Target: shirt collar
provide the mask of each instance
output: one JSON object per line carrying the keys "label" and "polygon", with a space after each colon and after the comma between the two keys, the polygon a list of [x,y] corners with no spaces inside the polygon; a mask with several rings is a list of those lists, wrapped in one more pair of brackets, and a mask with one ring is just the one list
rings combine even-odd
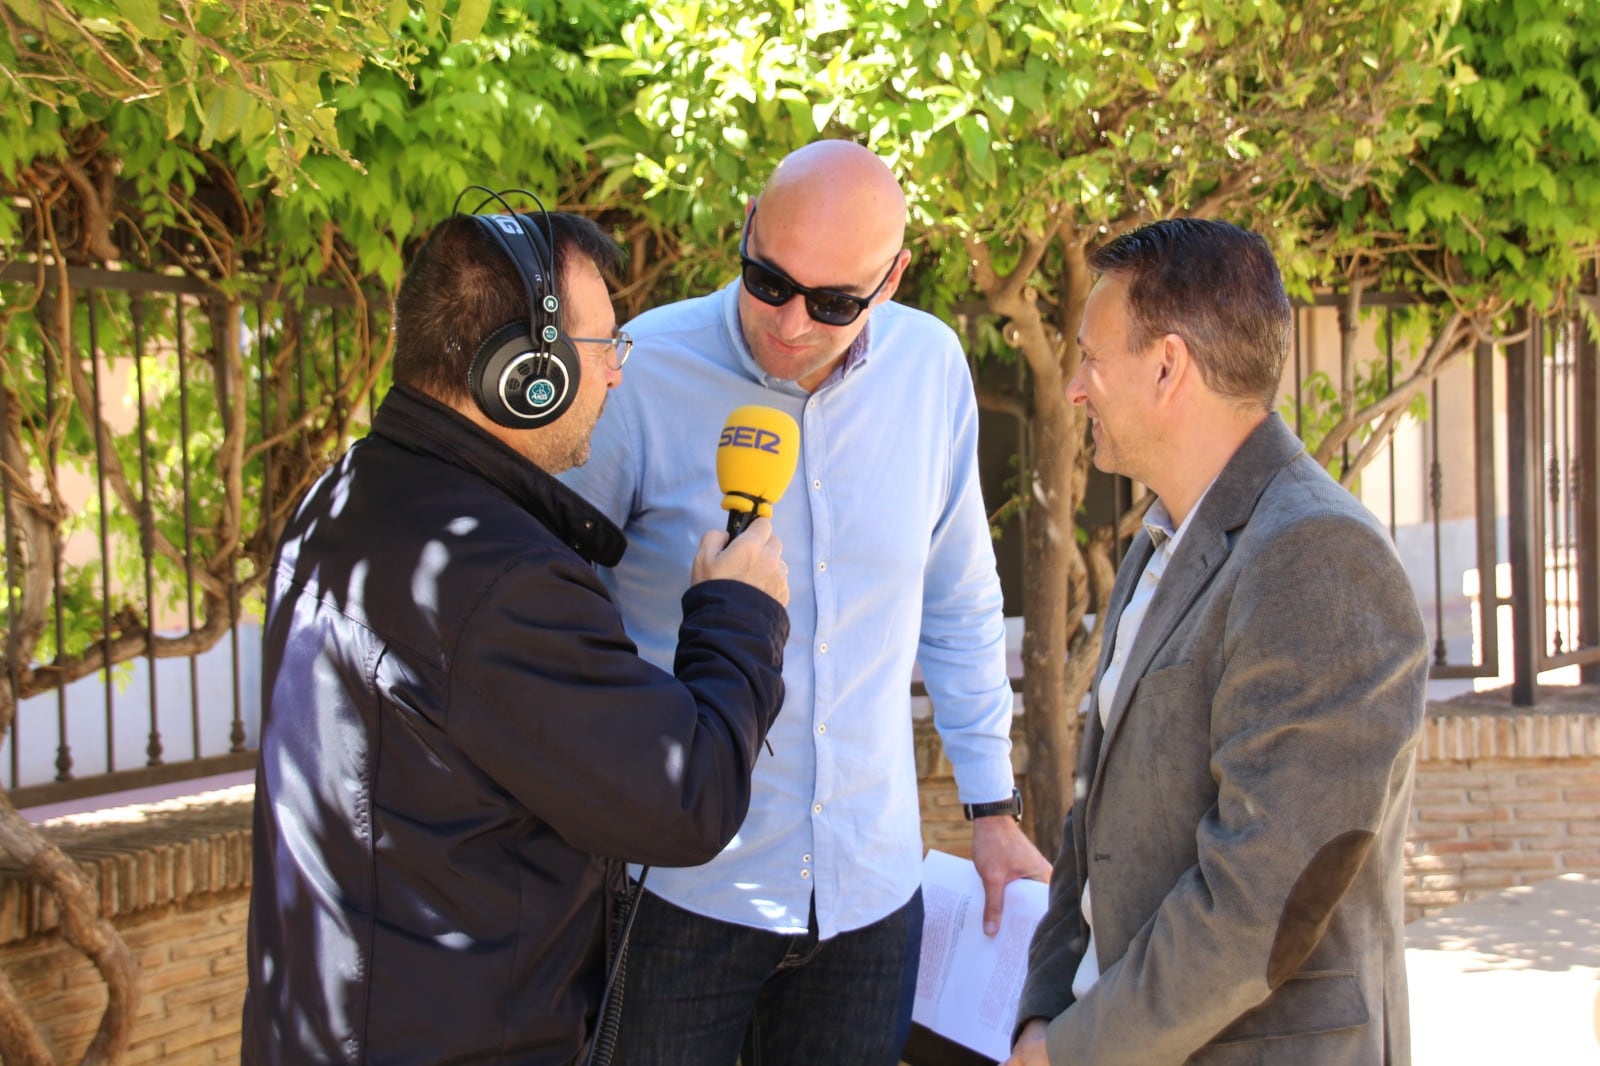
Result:
{"label": "shirt collar", "polygon": [[1192,524],[1192,520],[1215,482],[1215,478],[1196,501],[1181,525],[1174,527],[1170,513],[1164,502],[1158,496],[1147,511],[1143,521],[1144,529],[1150,537],[1154,546],[1170,559],[1183,535]]}
{"label": "shirt collar", "polygon": [[1169,542],[1175,542],[1180,532],[1174,527],[1170,513],[1162,500],[1157,498],[1147,510],[1143,520],[1143,526],[1156,548],[1170,552]]}
{"label": "shirt collar", "polygon": [[871,328],[870,317],[846,351],[843,359],[818,388],[824,388],[841,380],[847,375],[855,371],[857,367],[865,364],[870,342],[869,336]]}

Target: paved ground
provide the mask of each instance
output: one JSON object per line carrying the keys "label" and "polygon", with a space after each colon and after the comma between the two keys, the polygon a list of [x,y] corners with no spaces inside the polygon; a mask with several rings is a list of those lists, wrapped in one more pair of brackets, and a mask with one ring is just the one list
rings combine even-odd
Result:
{"label": "paved ground", "polygon": [[1464,903],[1410,924],[1407,928],[1407,956],[1412,1012],[1414,1066],[1600,1066],[1600,881],[1574,873],[1532,885],[1521,886]]}

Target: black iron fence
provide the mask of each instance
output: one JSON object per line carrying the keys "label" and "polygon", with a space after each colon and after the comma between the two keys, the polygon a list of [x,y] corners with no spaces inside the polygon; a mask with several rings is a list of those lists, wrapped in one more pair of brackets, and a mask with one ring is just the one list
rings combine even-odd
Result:
{"label": "black iron fence", "polygon": [[308,290],[287,302],[268,285],[226,289],[184,277],[85,268],[45,269],[13,264],[0,273],[0,483],[4,522],[5,686],[0,702],[10,720],[0,757],[14,804],[26,807],[251,767],[260,709],[256,616],[262,569],[287,509],[327,459],[345,446],[368,418],[386,363],[381,298],[336,290]]}
{"label": "black iron fence", "polygon": [[[290,301],[264,287],[231,294],[187,278],[74,268],[56,276],[13,266],[0,271],[0,443],[5,555],[5,697],[14,716],[0,752],[6,788],[23,807],[251,767],[259,717],[258,603],[262,569],[288,508],[323,465],[364,429],[387,372],[382,297],[314,289]],[[1600,577],[1596,503],[1600,453],[1595,345],[1578,318],[1534,320],[1524,340],[1502,349],[1482,348],[1430,384],[1410,421],[1362,475],[1361,496],[1387,520],[1433,629],[1435,681],[1501,678],[1527,704],[1539,672],[1575,665],[1591,680],[1600,662]],[[1289,388],[1314,398],[1335,336],[1332,302],[1299,307]],[[1406,300],[1379,298],[1366,347],[1367,381],[1393,380],[1408,329]],[[1008,469],[1027,436],[986,429],[987,477]],[[1308,401],[1293,417],[1297,432],[1310,437],[1327,411]],[[1000,545],[1002,572],[1020,576],[1015,535]],[[1126,507],[1128,486],[1107,482],[1099,506]]]}
{"label": "black iron fence", "polygon": [[1517,703],[1532,703],[1536,676],[1544,671],[1578,665],[1586,681],[1600,680],[1600,552],[1600,492],[1600,381],[1595,340],[1579,316],[1559,318],[1532,318],[1526,322],[1526,338],[1507,351],[1507,451],[1510,522],[1509,546],[1513,640],[1513,696]]}
{"label": "black iron fence", "polygon": [[[1600,680],[1600,572],[1597,568],[1596,490],[1600,467],[1595,344],[1580,313],[1523,317],[1510,328],[1515,340],[1502,347],[1481,344],[1431,380],[1410,424],[1397,433],[1378,462],[1362,478],[1386,483],[1376,495],[1364,484],[1357,489],[1374,509],[1386,516],[1433,632],[1432,680],[1491,678],[1510,685],[1514,704],[1532,704],[1538,674],[1575,666],[1582,681]],[[1368,379],[1393,382],[1402,365],[1395,348],[1414,321],[1409,297],[1367,297],[1374,357],[1367,367]],[[1298,307],[1293,367],[1295,394],[1304,398],[1318,358],[1313,338],[1326,335],[1337,300]]]}

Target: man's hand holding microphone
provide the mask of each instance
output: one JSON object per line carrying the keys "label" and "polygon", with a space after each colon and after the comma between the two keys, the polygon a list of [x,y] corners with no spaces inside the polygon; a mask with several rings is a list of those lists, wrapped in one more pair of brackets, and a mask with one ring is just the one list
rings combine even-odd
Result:
{"label": "man's hand holding microphone", "polygon": [[787,565],[781,558],[782,543],[773,530],[770,507],[783,495],[797,465],[799,429],[793,418],[775,408],[753,405],[736,408],[727,419],[718,444],[717,467],[719,486],[724,494],[721,506],[729,512],[727,531],[708,531],[701,539],[691,570],[692,583],[715,579],[738,580],[758,588],[786,606],[789,599]]}

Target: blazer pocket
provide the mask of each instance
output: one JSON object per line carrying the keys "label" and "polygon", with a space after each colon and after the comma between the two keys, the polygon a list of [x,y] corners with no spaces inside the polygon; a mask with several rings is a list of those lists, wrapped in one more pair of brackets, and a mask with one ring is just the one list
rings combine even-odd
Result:
{"label": "blazer pocket", "polygon": [[1194,667],[1192,661],[1187,659],[1151,671],[1138,678],[1131,702],[1153,701],[1158,702],[1169,700],[1187,695],[1194,686]]}
{"label": "blazer pocket", "polygon": [[1234,1043],[1320,1033],[1363,1026],[1368,1023],[1369,1015],[1358,979],[1352,971],[1302,973],[1290,978],[1263,1002],[1239,1018],[1211,1042],[1217,1046]]}
{"label": "blazer pocket", "polygon": [[1192,661],[1186,660],[1153,671],[1138,680],[1116,739],[1121,757],[1139,769],[1141,793],[1160,805],[1160,818],[1145,821],[1145,827],[1162,827],[1170,854],[1192,856],[1185,863],[1192,861],[1196,823],[1216,800],[1216,784],[1209,765],[1211,694],[1200,689],[1200,672]]}
{"label": "blazer pocket", "polygon": [[[1133,679],[1134,686],[1122,711],[1122,717],[1112,722],[1124,744],[1130,740],[1144,749],[1163,749],[1170,754],[1175,753],[1178,762],[1196,762],[1196,751],[1209,749],[1209,710],[1211,695],[1198,689],[1199,673],[1191,660],[1184,660],[1160,668]],[[1140,757],[1149,758],[1160,753],[1155,750],[1141,750]]]}

